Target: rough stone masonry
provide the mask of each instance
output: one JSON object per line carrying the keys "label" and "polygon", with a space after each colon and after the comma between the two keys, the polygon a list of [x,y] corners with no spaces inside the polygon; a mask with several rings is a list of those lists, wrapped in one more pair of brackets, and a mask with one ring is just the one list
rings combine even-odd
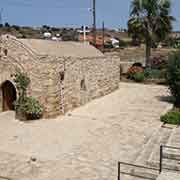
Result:
{"label": "rough stone masonry", "polygon": [[[48,40],[32,39],[18,39],[10,35],[5,35],[1,36],[0,61],[0,111],[5,111],[3,105],[5,90],[7,95],[8,88],[4,85],[7,84],[15,89],[15,94],[9,93],[9,96],[17,97],[18,93],[13,83],[12,76],[16,71],[17,68],[27,73],[31,81],[28,91],[28,95],[36,97],[44,107],[44,118],[55,117],[81,105],[85,104],[93,99],[103,96],[117,89],[119,84],[119,75],[120,67],[118,58],[112,58],[104,56],[101,52],[97,50],[90,45],[76,42],[57,42]],[[8,101],[12,101],[13,98],[9,97]]]}

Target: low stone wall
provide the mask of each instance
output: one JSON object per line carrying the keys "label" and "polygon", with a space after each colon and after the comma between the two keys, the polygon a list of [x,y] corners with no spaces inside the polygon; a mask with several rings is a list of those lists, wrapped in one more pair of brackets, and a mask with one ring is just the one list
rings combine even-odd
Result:
{"label": "low stone wall", "polygon": [[[121,49],[117,52],[106,53],[107,56],[113,58],[119,58],[119,59],[121,66],[122,73],[126,73],[128,68],[133,64],[136,62],[139,62],[145,65],[145,47],[141,46],[143,47],[139,47],[127,48]],[[167,57],[172,52],[176,50],[172,49],[162,48],[158,48],[156,49],[152,49],[152,57],[157,56],[162,56],[160,55]]]}

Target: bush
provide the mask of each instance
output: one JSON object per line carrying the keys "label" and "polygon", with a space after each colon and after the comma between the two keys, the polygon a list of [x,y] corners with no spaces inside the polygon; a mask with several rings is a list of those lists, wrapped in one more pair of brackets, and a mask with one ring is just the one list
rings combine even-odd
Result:
{"label": "bush", "polygon": [[127,47],[128,45],[129,44],[125,41],[120,39],[119,42],[119,47],[124,48],[122,47]]}
{"label": "bush", "polygon": [[167,38],[165,42],[166,43],[168,47],[178,49],[180,49],[180,39],[178,38],[174,38],[170,37],[172,38]]}
{"label": "bush", "polygon": [[169,56],[169,61],[168,61],[166,77],[167,85],[168,85],[172,95],[174,96],[175,100],[175,106],[180,107],[180,51],[176,51],[178,52],[175,52]]}
{"label": "bush", "polygon": [[[30,80],[26,73],[22,73],[20,70],[16,70],[16,74],[12,75],[14,76],[13,82],[14,81],[16,85],[16,87],[20,92],[23,91],[25,92],[26,91],[29,84],[30,84]],[[23,96],[25,94],[24,92]]]}
{"label": "bush", "polygon": [[178,49],[180,49],[180,40],[178,40],[174,43],[173,48]]}
{"label": "bush", "polygon": [[14,80],[16,87],[17,88],[19,97],[18,98],[15,102],[14,104],[16,113],[16,117],[21,120],[38,119],[40,118],[43,112],[43,108],[42,107],[37,100],[32,97],[27,97],[27,90],[29,83],[30,85],[30,80],[26,73],[23,73],[19,70],[17,70],[16,74],[12,75],[14,76],[13,82]]}
{"label": "bush", "polygon": [[163,76],[164,72],[163,71],[156,69],[146,68],[144,72],[145,77],[149,79],[159,79],[163,78],[164,74]]}
{"label": "bush", "polygon": [[144,67],[141,65],[143,64],[139,62],[135,62],[132,66],[132,67],[136,66],[134,67]]}
{"label": "bush", "polygon": [[145,80],[145,76],[143,72],[137,72],[139,73],[135,73],[133,77],[133,79],[137,82],[143,82]]}
{"label": "bush", "polygon": [[38,119],[42,116],[43,110],[42,106],[40,105],[39,100],[38,102],[35,98],[31,97],[26,97],[25,104],[24,103],[25,109],[25,111],[26,115],[32,117],[31,119]]}
{"label": "bush", "polygon": [[160,70],[166,68],[167,64],[167,61],[165,57],[161,55],[160,56],[152,57],[151,60],[151,65],[153,69],[159,69]]}
{"label": "bush", "polygon": [[14,106],[15,104],[15,110],[18,112],[19,111],[23,113],[26,117],[26,119],[31,120],[35,119],[39,119],[42,116],[43,110],[42,106],[40,104],[35,98],[31,97],[25,97],[23,101],[24,102],[15,101]]}
{"label": "bush", "polygon": [[113,47],[114,46],[110,43],[105,43],[104,48],[108,49],[112,49]]}
{"label": "bush", "polygon": [[143,73],[144,71],[144,69],[140,66],[133,66],[129,68],[127,73],[127,77],[130,79],[134,79],[134,75],[137,73]]}
{"label": "bush", "polygon": [[78,41],[78,35],[76,31],[72,31],[64,30],[62,33],[62,40],[65,41]]}
{"label": "bush", "polygon": [[180,111],[172,111],[165,114],[166,115],[161,116],[161,121],[165,123],[177,125],[180,125]]}

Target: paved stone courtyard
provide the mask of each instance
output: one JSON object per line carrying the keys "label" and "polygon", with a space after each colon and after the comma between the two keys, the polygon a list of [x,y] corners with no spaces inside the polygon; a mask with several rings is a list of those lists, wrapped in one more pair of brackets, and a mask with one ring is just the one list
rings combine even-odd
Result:
{"label": "paved stone courtyard", "polygon": [[0,114],[0,175],[9,177],[13,179],[22,180],[86,180],[112,180],[117,179],[117,161],[133,162],[136,158],[142,147],[147,141],[153,133],[162,124],[159,120],[159,116],[172,106],[162,98],[168,96],[168,90],[164,86],[120,83],[120,88],[116,92],[94,101],[69,113],[65,116],[56,118],[58,119],[36,121],[25,123],[15,120],[13,111]]}

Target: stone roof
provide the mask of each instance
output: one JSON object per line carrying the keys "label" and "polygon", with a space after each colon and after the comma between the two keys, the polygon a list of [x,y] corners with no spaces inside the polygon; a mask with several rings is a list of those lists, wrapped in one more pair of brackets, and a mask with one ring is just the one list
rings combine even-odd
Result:
{"label": "stone roof", "polygon": [[36,54],[41,55],[50,55],[58,57],[99,57],[104,56],[101,52],[92,46],[86,43],[86,44],[78,42],[60,42],[48,40],[36,39],[17,39],[20,41],[25,45],[34,51]]}

